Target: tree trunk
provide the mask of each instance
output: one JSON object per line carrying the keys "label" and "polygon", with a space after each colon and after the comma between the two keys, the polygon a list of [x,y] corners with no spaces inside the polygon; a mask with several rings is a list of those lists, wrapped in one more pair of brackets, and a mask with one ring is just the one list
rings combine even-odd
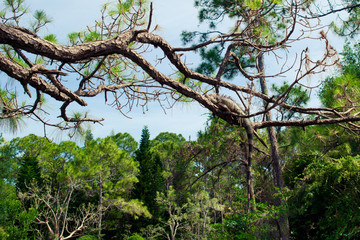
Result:
{"label": "tree trunk", "polygon": [[[252,156],[250,148],[250,145],[247,149],[246,154],[247,161],[246,168],[246,173],[247,187],[248,211],[249,212],[254,212],[256,211],[255,200],[254,190],[252,172]],[[248,141],[253,141],[249,139],[248,139]]]}
{"label": "tree trunk", "polygon": [[103,199],[102,197],[103,193],[102,186],[103,188],[102,183],[102,177],[100,172],[99,183],[99,212],[98,229],[98,240],[102,239],[101,238],[102,219],[102,211]]}
{"label": "tree trunk", "polygon": [[[268,127],[267,129],[271,147],[272,171],[273,171],[274,183],[275,187],[281,191],[284,187],[280,157],[277,139],[275,129],[274,127]],[[288,218],[286,211],[279,216],[278,222],[278,226],[281,239],[286,240],[290,239],[290,235]],[[259,72],[262,73],[260,78],[260,82],[262,93],[268,95],[268,91],[266,82],[265,78],[264,63],[264,58],[261,52],[258,58],[258,64]],[[279,197],[275,197],[275,205],[278,207],[286,203]],[[272,121],[271,111],[266,111],[266,121]]]}
{"label": "tree trunk", "polygon": [[251,171],[251,166],[247,166],[247,180],[248,194],[247,192],[248,198],[248,211],[253,212],[255,212],[256,211],[255,200],[253,184],[253,181]]}

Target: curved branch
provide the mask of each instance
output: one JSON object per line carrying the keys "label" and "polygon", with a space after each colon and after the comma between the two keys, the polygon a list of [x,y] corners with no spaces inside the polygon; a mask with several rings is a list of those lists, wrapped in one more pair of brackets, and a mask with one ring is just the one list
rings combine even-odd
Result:
{"label": "curved branch", "polygon": [[280,127],[289,126],[297,126],[302,127],[314,125],[318,125],[337,124],[347,122],[353,122],[360,121],[360,116],[348,116],[346,117],[331,118],[325,119],[320,119],[319,117],[315,119],[311,120],[299,120],[279,121],[267,121],[263,122],[253,123],[253,128],[256,129],[264,128],[274,126]]}
{"label": "curved branch", "polygon": [[8,44],[16,48],[22,49],[28,52],[64,62],[72,63],[101,56],[104,56],[116,53],[121,53],[124,47],[127,47],[130,42],[139,34],[139,31],[128,31],[117,36],[117,37],[100,41],[90,42],[75,46],[64,46],[44,40],[34,35],[17,29],[11,26],[0,23],[0,44]]}
{"label": "curved branch", "polygon": [[67,101],[61,106],[60,111],[61,109],[61,113],[60,117],[64,119],[65,121],[70,122],[80,123],[81,122],[90,122],[99,123],[104,120],[104,118],[98,119],[86,118],[69,118],[66,113],[66,109],[69,105],[71,102],[72,101]]}
{"label": "curved branch", "polygon": [[312,14],[312,12],[310,17],[306,16],[300,16],[307,19],[315,19],[327,16],[331,14],[338,13],[336,12],[341,12],[345,10],[349,10],[349,11],[355,8],[359,8],[360,6],[360,4],[355,4],[347,6],[346,6],[342,8],[337,9],[328,11],[328,12],[321,14]]}

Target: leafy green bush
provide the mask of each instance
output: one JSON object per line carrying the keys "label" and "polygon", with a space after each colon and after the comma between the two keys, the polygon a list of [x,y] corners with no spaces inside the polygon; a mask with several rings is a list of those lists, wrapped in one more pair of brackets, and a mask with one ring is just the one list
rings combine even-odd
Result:
{"label": "leafy green bush", "polygon": [[293,186],[293,191],[288,201],[290,212],[290,226],[295,239],[358,239],[360,236],[360,208],[358,204],[360,197],[360,156],[352,157],[350,156],[338,159],[305,155],[293,160],[285,174],[286,178],[289,182],[289,186]]}

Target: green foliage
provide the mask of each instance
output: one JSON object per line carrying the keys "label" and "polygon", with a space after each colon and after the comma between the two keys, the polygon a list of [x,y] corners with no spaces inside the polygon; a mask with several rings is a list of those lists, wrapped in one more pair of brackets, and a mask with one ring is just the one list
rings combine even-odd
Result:
{"label": "green foliage", "polygon": [[200,51],[200,55],[204,60],[198,67],[196,70],[203,74],[210,75],[214,73],[216,69],[216,65],[217,67],[221,62],[222,58],[219,54],[220,50],[220,46],[215,46],[214,48],[207,50],[205,48],[201,48]]}
{"label": "green foliage", "polygon": [[84,41],[87,42],[91,42],[99,40],[101,40],[101,34],[97,32],[93,31],[90,32],[86,34],[85,33]]}
{"label": "green foliage", "polygon": [[314,156],[302,155],[292,161],[285,173],[288,184],[293,188],[293,192],[288,202],[291,210],[290,219],[291,228],[296,239],[357,239],[360,235],[360,231],[359,227],[360,221],[359,209],[358,205],[353,203],[357,202],[360,196],[359,186],[360,172],[360,157],[350,157],[350,156],[338,159]]}
{"label": "green foliage", "polygon": [[[260,203],[256,203],[256,207],[257,211],[248,213],[241,212],[241,213],[231,213],[226,214],[225,218],[222,224],[214,224],[215,231],[212,235],[212,239],[236,240],[259,239],[276,239],[277,237],[275,224],[276,220],[276,214],[281,210],[272,206]],[[246,202],[248,199],[243,199],[242,201]]]}
{"label": "green foliage", "polygon": [[245,1],[246,5],[250,8],[248,9],[255,10],[259,9],[262,5],[262,0],[247,0]]}
{"label": "green foliage", "polygon": [[16,194],[15,187],[10,184],[5,182],[4,179],[0,179],[0,237],[1,240],[25,240],[30,238],[32,227],[31,225],[35,219],[37,215],[37,210],[33,208],[30,208],[26,210],[24,209],[22,204],[18,198]]}
{"label": "green foliage", "polygon": [[127,240],[146,240],[138,234],[135,234],[131,236],[126,239]]}
{"label": "green foliage", "polygon": [[169,239],[175,239],[178,234],[179,236],[179,231],[189,226],[187,220],[188,215],[184,210],[187,206],[187,204],[179,205],[176,201],[177,196],[175,191],[171,186],[168,191],[159,193],[158,191],[157,195],[156,200],[159,205],[167,214],[168,219],[165,219],[163,222],[156,226],[155,231],[156,229],[157,234],[164,234]]}
{"label": "green foliage", "polygon": [[40,186],[42,185],[41,173],[41,169],[38,162],[36,158],[36,156],[30,156],[26,155],[21,159],[20,163],[20,167],[17,176],[16,186],[18,190],[19,191],[23,193],[27,192],[29,187],[33,185]]}
{"label": "green foliage", "polygon": [[23,155],[29,156],[36,157],[37,160],[41,169],[41,177],[45,183],[43,184],[48,184],[52,186],[56,186],[61,182],[70,180],[68,164],[73,160],[75,151],[79,148],[74,142],[66,141],[62,142],[58,144],[51,142],[46,138],[35,136],[37,135],[30,134],[30,135],[20,139],[18,138],[12,140],[12,144],[16,146],[19,156],[25,156]]}
{"label": "green foliage", "polygon": [[118,133],[118,134],[107,137],[103,139],[93,139],[89,136],[83,148],[78,148],[74,155],[74,159],[70,163],[70,172],[72,176],[81,181],[82,190],[88,197],[84,199],[90,201],[96,205],[98,212],[98,224],[102,221],[102,224],[97,226],[105,236],[119,235],[112,229],[119,228],[119,222],[124,221],[124,216],[131,217],[131,221],[142,216],[146,218],[152,217],[142,201],[130,198],[131,191],[138,180],[139,165],[131,156],[137,144],[129,134]]}
{"label": "green foliage", "polygon": [[118,134],[111,135],[111,137],[114,141],[118,147],[118,148],[123,150],[129,153],[130,156],[134,156],[138,144],[132,136],[128,133],[116,133]]}
{"label": "green foliage", "polygon": [[[94,215],[94,225],[99,216],[99,208],[103,211],[102,233],[106,238],[149,239],[159,239],[175,237],[181,239],[277,239],[276,223],[278,214],[287,211],[287,206],[278,208],[271,204],[272,195],[275,191],[269,187],[270,178],[266,178],[267,174],[260,153],[253,155],[258,161],[254,167],[254,176],[257,201],[256,212],[250,213],[246,211],[246,195],[243,166],[241,165],[243,140],[244,133],[216,118],[211,118],[205,130],[199,133],[197,142],[187,142],[181,135],[165,132],[150,141],[150,131],[144,127],[140,144],[134,155],[137,161],[131,157],[137,144],[129,134],[118,134],[102,139],[95,139],[89,136],[84,147],[80,148],[73,142],[54,143],[43,138],[32,135],[7,142],[2,139],[0,149],[1,170],[0,199],[0,239],[28,239],[35,236],[35,229],[41,231],[44,236],[49,236],[46,229],[33,224],[36,216],[42,218],[49,208],[37,203],[35,196],[40,196],[44,199],[60,199],[49,204],[55,208],[54,203],[62,203],[63,196],[72,191],[69,208],[58,208],[62,211],[68,210],[69,219],[77,219],[81,211],[91,211]],[[315,126],[304,129],[296,128],[283,130],[280,134],[285,136],[280,142],[289,146],[281,149],[286,153],[284,179],[289,190],[287,194],[291,228],[294,239],[355,239],[359,238],[360,211],[356,203],[360,197],[360,158],[346,155],[355,154],[359,147],[356,138],[336,126]],[[137,200],[130,192],[138,180],[136,176],[142,163],[143,177],[139,176],[142,189]],[[82,239],[94,239],[92,224],[88,225]],[[37,182],[42,188],[27,187],[27,182]],[[200,178],[196,178],[215,165],[220,165]],[[15,182],[24,194],[16,193]],[[150,217],[150,212],[155,220],[147,221],[145,217]],[[13,180],[18,173],[18,182]],[[69,221],[70,230],[73,222]],[[14,222],[12,216],[17,216]]]}
{"label": "green foliage", "polygon": [[79,237],[81,238],[76,238],[79,240],[95,240],[99,239],[95,236],[91,235],[86,235],[84,236]]}
{"label": "green foliage", "polygon": [[21,115],[19,114],[11,114],[12,112],[16,107],[16,100],[17,96],[15,92],[11,92],[6,90],[0,89],[0,110],[5,118],[0,119],[0,128],[4,130],[3,131],[12,133],[16,133],[19,129],[20,130],[22,125],[24,125],[24,122]]}
{"label": "green foliage", "polygon": [[186,166],[186,160],[181,152],[184,151],[185,141],[184,136],[172,133],[164,132],[159,134],[156,138],[151,141],[151,150],[155,158],[156,158],[161,162],[163,171],[161,173],[162,177],[161,181],[164,186],[165,184],[167,189],[171,184],[177,190],[183,183],[186,177],[184,174]]}
{"label": "green foliage", "polygon": [[128,193],[136,182],[138,182],[136,176],[138,172],[138,163],[133,160],[126,151],[119,148],[111,136],[106,138],[93,140],[87,142],[85,148],[79,148],[75,155],[74,160],[71,166],[71,174],[77,178],[83,179],[84,183],[83,187],[87,189],[88,194],[94,194],[100,197],[104,203],[108,208],[112,207],[116,207],[120,210],[123,210],[130,214],[143,215],[148,216],[147,210],[143,208],[142,204],[136,201],[132,201],[128,200]]}
{"label": "green foliage", "polygon": [[210,234],[214,229],[210,226],[212,212],[217,211],[222,211],[225,207],[219,203],[218,199],[214,198],[210,198],[209,194],[205,191],[202,191],[190,196],[184,203],[179,203],[177,194],[174,188],[171,185],[166,192],[157,194],[156,200],[162,209],[166,212],[166,216],[158,225],[149,227],[147,230],[147,234],[151,238],[159,239],[155,237],[163,236],[167,239],[207,239]]}
{"label": "green foliage", "polygon": [[245,25],[250,24],[249,19],[250,14],[255,14],[259,23],[255,26],[251,26],[253,33],[257,33],[253,37],[259,36],[262,40],[270,43],[274,41],[283,34],[284,26],[288,23],[282,19],[282,15],[286,15],[281,1],[242,0],[236,2],[229,0],[195,0],[195,6],[199,8],[199,13],[198,17],[200,22],[209,21],[209,28],[216,28],[217,24],[221,23],[221,22],[225,16],[234,19],[239,19],[245,23]]}
{"label": "green foliage", "polygon": [[360,43],[351,44],[351,42],[347,41],[341,54],[343,58],[341,59],[341,63],[342,71],[348,73],[352,72],[356,73],[359,78],[360,76]]}
{"label": "green foliage", "polygon": [[[331,25],[332,26],[334,31],[341,36],[345,36],[354,37],[359,33],[359,26],[360,12],[360,8],[358,7],[348,9],[348,14],[347,18],[343,18],[342,17],[340,26],[339,27],[338,21],[333,21]],[[355,6],[359,3],[358,2],[357,0],[345,0],[341,1],[342,5],[347,7],[351,6]]]}
{"label": "green foliage", "polygon": [[167,132],[162,132],[151,141],[151,145],[154,146],[158,145],[159,144],[164,143],[171,142],[179,144],[185,142],[185,138],[180,134],[171,133]]}
{"label": "green foliage", "polygon": [[[288,88],[291,86],[288,83],[284,82],[281,86],[277,86],[274,84],[272,85],[272,89],[275,93],[275,94],[279,96],[283,95],[284,102],[290,105],[295,106],[302,106],[306,105],[310,98],[308,91],[304,89],[300,86],[293,86],[292,88]],[[301,116],[290,110],[286,109],[280,108],[281,120],[289,120],[292,118],[299,119]]]}
{"label": "green foliage", "polygon": [[186,220],[189,224],[188,231],[184,235],[189,239],[208,239],[208,238],[215,229],[211,226],[212,219],[211,219],[214,212],[220,212],[224,210],[224,205],[220,203],[220,200],[216,198],[211,198],[209,193],[203,190],[189,196],[187,203],[186,210],[187,216]]}
{"label": "green foliage", "polygon": [[[51,18],[48,17],[46,13],[42,10],[37,10],[36,12],[35,10],[34,16],[33,14],[35,21],[31,24],[32,26],[32,31],[36,33],[43,27],[47,24],[52,22]],[[55,39],[53,34],[49,34],[53,36],[52,37],[51,40],[48,40],[49,39],[51,38],[47,37],[48,39],[44,38],[45,39],[49,41],[53,42],[57,42],[55,41],[50,41]]]}
{"label": "green foliage", "polygon": [[[84,229],[91,233],[91,225],[97,218],[99,208],[107,215],[103,219],[103,227],[111,229],[113,225],[112,221],[125,213],[129,215],[150,217],[149,213],[140,201],[130,198],[130,192],[133,186],[137,181],[138,163],[133,160],[128,152],[120,147],[131,149],[134,145],[133,138],[127,134],[118,134],[119,147],[112,137],[93,140],[89,137],[84,148],[80,148],[73,142],[62,142],[58,144],[51,142],[46,139],[32,135],[22,138],[17,138],[8,143],[2,141],[0,158],[3,166],[9,167],[8,171],[0,175],[4,179],[11,180],[17,172],[16,188],[21,201],[18,200],[14,190],[14,195],[18,205],[15,209],[21,219],[13,223],[16,230],[20,234],[23,228],[27,227],[25,232],[29,231],[31,225],[36,215],[40,219],[48,219],[49,225],[52,229],[60,229],[65,227],[71,230],[77,222],[81,221],[81,217],[84,217]],[[10,224],[9,219],[4,219],[5,225],[1,224],[1,235],[12,236],[11,228],[5,224]],[[37,228],[44,238],[50,237],[48,228]],[[0,208],[9,210],[9,203],[4,200]],[[29,220],[23,219],[22,216],[27,217],[26,213],[31,214]],[[66,222],[58,221],[67,215]],[[46,215],[58,208],[53,215]],[[99,196],[103,203],[100,205]],[[37,208],[39,212],[32,211]],[[10,203],[15,201],[9,199]],[[20,210],[25,210],[22,214]],[[16,239],[24,239],[18,237]]]}
{"label": "green foliage", "polygon": [[327,78],[326,81],[319,94],[322,102],[326,107],[333,107],[343,111],[346,111],[357,104],[360,100],[359,96],[360,90],[359,78],[356,73],[345,73],[342,75],[337,77]]}
{"label": "green foliage", "polygon": [[[252,41],[266,45],[274,44],[285,35],[291,23],[286,20],[287,12],[282,4],[282,1],[242,0],[238,1],[222,0],[195,0],[195,7],[199,8],[199,19],[200,23],[207,21],[211,29],[217,29],[217,25],[221,23],[225,17],[236,20],[233,28],[228,31],[232,34],[237,33],[241,35],[251,36]],[[224,67],[221,77],[225,79],[233,79],[239,73],[237,65],[234,60],[235,57],[231,57],[226,61],[226,65],[221,65],[228,46],[226,43],[220,43],[209,49],[201,48],[200,53],[202,60],[201,64],[196,69],[196,71],[209,76],[213,75],[218,72],[220,66]],[[258,49],[247,46],[236,46],[231,47],[231,51],[236,54],[236,58],[240,65],[243,69],[255,67],[254,60]],[[207,42],[213,35],[211,34],[218,31],[198,32],[190,32],[184,31],[181,36],[184,44],[195,42]],[[256,21],[249,20],[256,19]]]}
{"label": "green foliage", "polygon": [[3,3],[4,5],[2,9],[2,13],[0,14],[3,21],[8,22],[14,24],[19,24],[19,23],[21,16],[22,16],[28,12],[28,10],[24,3],[26,1],[24,0],[3,0]]}
{"label": "green foliage", "polygon": [[201,175],[207,170],[207,174],[201,179],[202,183],[198,182],[200,190],[202,188],[202,184],[205,184],[212,196],[222,200],[222,202],[228,201],[229,207],[233,207],[231,203],[237,196],[237,194],[241,194],[243,184],[245,184],[244,164],[243,166],[241,161],[245,158],[246,148],[246,140],[245,131],[237,127],[231,126],[218,118],[210,118],[204,132],[199,132],[198,137],[197,145],[195,149],[196,158],[194,159],[196,170],[193,174],[196,175]]}
{"label": "green foliage", "polygon": [[80,34],[76,32],[71,32],[73,33],[69,33],[68,36],[69,40],[71,45],[77,45],[79,43],[80,35]]}
{"label": "green foliage", "polygon": [[130,11],[131,7],[133,6],[135,2],[138,2],[134,0],[126,0],[124,1],[119,1],[117,5],[116,4],[116,9],[114,9],[111,11],[110,12],[111,15],[116,14],[123,14]]}
{"label": "green foliage", "polygon": [[360,94],[360,73],[359,69],[360,65],[360,57],[359,53],[360,47],[358,43],[352,46],[348,41],[344,48],[343,54],[343,59],[341,63],[341,74],[337,76],[328,77],[322,87],[319,93],[320,99],[324,106],[336,108],[339,111],[346,111],[350,110],[354,111],[358,111],[358,104],[360,100],[359,96]]}
{"label": "green foliage", "polygon": [[289,143],[285,140],[283,144],[291,144],[286,147],[289,147],[287,154],[290,158],[294,155],[305,154],[314,155],[323,155],[329,157],[337,158],[344,157],[348,155],[355,155],[360,153],[359,142],[359,136],[345,130],[345,129],[335,125],[330,125],[326,126],[314,126],[308,127],[304,130],[303,128],[293,128],[286,131],[282,135],[282,141],[288,137]]}
{"label": "green foliage", "polygon": [[156,193],[164,190],[164,181],[162,175],[163,167],[159,157],[152,154],[151,148],[150,133],[148,127],[145,126],[142,131],[140,143],[138,150],[135,153],[135,159],[139,164],[140,172],[138,176],[139,181],[136,185],[134,191],[134,197],[144,202],[147,207],[149,211],[153,216],[151,221],[154,225],[158,220],[160,213],[159,208],[155,201]]}
{"label": "green foliage", "polygon": [[57,40],[56,35],[52,34],[51,34],[44,36],[44,39],[53,43],[57,43]]}
{"label": "green foliage", "polygon": [[181,35],[181,39],[184,45],[189,43],[193,41],[195,38],[197,34],[194,32],[182,31]]}
{"label": "green foliage", "polygon": [[15,147],[9,142],[7,142],[4,138],[0,137],[0,179],[6,179],[6,181],[10,182],[14,182],[16,178],[16,174],[15,172],[18,167],[18,163],[19,162],[15,161],[16,151]]}

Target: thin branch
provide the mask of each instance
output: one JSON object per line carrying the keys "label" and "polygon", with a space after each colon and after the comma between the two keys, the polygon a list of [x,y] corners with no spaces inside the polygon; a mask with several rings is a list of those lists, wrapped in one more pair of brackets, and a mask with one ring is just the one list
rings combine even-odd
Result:
{"label": "thin branch", "polygon": [[333,14],[339,12],[341,12],[345,10],[349,10],[349,11],[355,8],[356,8],[360,7],[360,4],[356,4],[352,5],[346,6],[345,7],[337,9],[332,9],[329,11],[325,13],[321,14],[312,14],[312,12],[310,18],[309,16],[305,16],[299,15],[302,17],[308,19],[315,19],[327,16],[328,15]]}

